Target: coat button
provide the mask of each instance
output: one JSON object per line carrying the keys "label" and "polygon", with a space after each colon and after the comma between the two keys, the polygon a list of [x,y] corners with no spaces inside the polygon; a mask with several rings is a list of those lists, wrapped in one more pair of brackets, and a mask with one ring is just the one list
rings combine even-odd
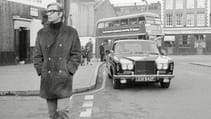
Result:
{"label": "coat button", "polygon": [[59,57],[59,60],[62,60],[62,57]]}
{"label": "coat button", "polygon": [[59,70],[59,73],[62,73],[62,70]]}
{"label": "coat button", "polygon": [[48,59],[50,62],[51,58],[51,57],[49,57]]}
{"label": "coat button", "polygon": [[51,45],[47,45],[48,49],[50,46]]}
{"label": "coat button", "polygon": [[59,44],[59,47],[62,47],[62,44]]}
{"label": "coat button", "polygon": [[48,73],[50,74],[51,72],[49,69]]}

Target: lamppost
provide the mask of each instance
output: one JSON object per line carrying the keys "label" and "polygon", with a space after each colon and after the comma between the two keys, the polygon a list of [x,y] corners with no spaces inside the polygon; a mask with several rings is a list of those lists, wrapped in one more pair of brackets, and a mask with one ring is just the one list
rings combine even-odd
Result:
{"label": "lamppost", "polygon": [[145,2],[146,6],[146,10],[148,13],[149,7],[149,5],[147,0],[142,0],[142,2]]}

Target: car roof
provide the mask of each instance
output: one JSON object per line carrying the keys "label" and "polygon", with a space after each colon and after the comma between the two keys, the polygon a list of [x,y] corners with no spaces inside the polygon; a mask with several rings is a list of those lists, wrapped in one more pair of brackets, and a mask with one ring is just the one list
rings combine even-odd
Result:
{"label": "car roof", "polygon": [[129,39],[125,40],[118,40],[113,43],[126,42],[145,42],[154,43],[156,41],[151,40],[147,40],[133,39]]}

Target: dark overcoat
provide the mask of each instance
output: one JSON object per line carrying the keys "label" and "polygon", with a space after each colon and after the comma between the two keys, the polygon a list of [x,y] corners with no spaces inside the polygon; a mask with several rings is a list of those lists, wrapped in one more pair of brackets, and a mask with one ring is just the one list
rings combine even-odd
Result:
{"label": "dark overcoat", "polygon": [[62,24],[59,30],[59,31],[58,35],[53,34],[53,33],[49,27],[43,28],[38,32],[33,57],[34,66],[36,70],[38,75],[41,76],[40,96],[47,99],[50,99],[70,97],[72,94],[72,84],[73,76],[77,69],[80,62],[81,54],[81,46],[79,38],[77,31],[73,28],[69,26]]}

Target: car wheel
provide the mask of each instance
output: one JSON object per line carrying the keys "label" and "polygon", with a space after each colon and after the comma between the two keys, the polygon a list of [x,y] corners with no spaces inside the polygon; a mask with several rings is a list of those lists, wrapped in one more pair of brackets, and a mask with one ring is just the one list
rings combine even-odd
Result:
{"label": "car wheel", "polygon": [[111,80],[113,77],[113,72],[111,68],[110,69],[108,68],[109,71],[108,76]]}
{"label": "car wheel", "polygon": [[160,82],[161,88],[169,88],[170,84],[170,80],[169,82],[164,82],[162,81]]}
{"label": "car wheel", "polygon": [[111,71],[108,71],[108,78],[111,79],[112,79],[112,75]]}
{"label": "car wheel", "polygon": [[113,79],[112,83],[113,81],[113,88],[116,89],[120,89],[121,84],[119,79]]}

